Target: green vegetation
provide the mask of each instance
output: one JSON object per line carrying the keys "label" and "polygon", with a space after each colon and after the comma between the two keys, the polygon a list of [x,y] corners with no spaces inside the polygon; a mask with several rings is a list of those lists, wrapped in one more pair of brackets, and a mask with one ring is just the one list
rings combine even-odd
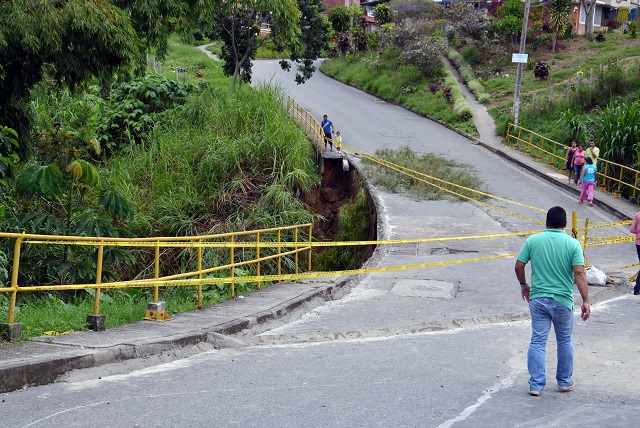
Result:
{"label": "green vegetation", "polygon": [[[383,98],[405,106],[423,115],[433,118],[451,126],[473,135],[477,134],[472,121],[468,104],[463,103],[459,110],[454,109],[454,100],[464,99],[452,75],[446,82],[444,77],[450,75],[443,68],[434,86],[430,86],[432,80],[427,78],[416,66],[403,64],[396,48],[392,47],[384,51],[383,56],[370,52],[356,56],[348,55],[344,57],[333,58],[324,62],[321,68],[323,72],[333,77]],[[447,89],[451,94],[452,100],[448,101],[446,94]]]}
{"label": "green vegetation", "polygon": [[[486,200],[485,196],[462,188],[481,190],[482,184],[477,177],[472,166],[454,161],[435,154],[430,153],[420,156],[416,155],[409,147],[403,147],[395,151],[390,149],[377,150],[376,155],[382,159],[421,174],[414,177],[400,173],[367,159],[364,160],[365,170],[366,175],[372,183],[384,187],[390,191],[397,192],[405,190],[418,199],[435,200],[446,198],[451,198],[455,200],[465,200],[469,198],[477,200]],[[424,175],[438,179],[436,180],[424,177]],[[454,195],[446,190],[460,194]]]}
{"label": "green vegetation", "polygon": [[[281,89],[269,86],[253,89],[244,85],[231,94],[228,78],[223,78],[220,64],[204,59],[206,55],[172,38],[165,64],[185,66],[188,84],[172,81],[173,73],[164,68],[166,78],[153,73],[139,79],[115,84],[110,88],[114,104],[103,98],[97,86],[78,94],[44,84],[37,86],[31,95],[32,124],[38,132],[30,144],[37,149],[26,163],[6,148],[15,147],[15,133],[6,127],[0,135],[1,153],[0,231],[85,234],[99,236],[165,236],[217,233],[311,222],[314,218],[293,195],[318,185],[321,177],[313,160],[313,150],[305,134],[287,117]],[[24,323],[24,337],[36,336],[47,330],[83,330],[86,315],[92,312],[93,298],[89,291],[53,292],[30,295],[20,293],[16,322]],[[31,246],[23,252],[19,281],[21,285],[95,282],[95,256],[77,248]],[[123,291],[108,291],[102,294],[101,313],[106,314],[108,327],[141,319],[147,302],[153,300],[148,288]],[[144,276],[153,271],[153,251],[119,249],[106,251],[103,282]],[[196,308],[194,286],[160,290],[172,313]],[[178,272],[187,266],[194,268],[195,251],[175,251],[163,261],[163,275]],[[8,241],[0,242],[0,282],[5,286],[14,249]],[[228,285],[204,286],[205,306],[228,298]],[[204,253],[204,268],[229,263],[228,251],[211,250]],[[0,319],[7,319],[8,295],[0,294]],[[236,294],[241,294],[256,284],[236,284]],[[275,263],[263,263],[262,273],[274,272]],[[253,268],[235,269],[235,276],[252,274]],[[104,128],[101,124],[122,123],[119,128]]]}

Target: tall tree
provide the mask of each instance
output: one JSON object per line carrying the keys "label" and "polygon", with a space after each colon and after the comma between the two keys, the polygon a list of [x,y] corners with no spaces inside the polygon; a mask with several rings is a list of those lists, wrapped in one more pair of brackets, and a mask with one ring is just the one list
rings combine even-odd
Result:
{"label": "tall tree", "polygon": [[192,30],[195,16],[190,10],[201,11],[205,5],[201,4],[202,0],[111,0],[115,5],[126,11],[131,18],[132,24],[148,51],[151,47],[156,48],[156,57],[164,58],[167,50],[169,33],[174,30],[186,34]]}
{"label": "tall tree", "polygon": [[238,77],[249,83],[251,79],[251,61],[254,57],[258,41],[260,22],[263,16],[270,16],[272,32],[276,34],[280,44],[294,46],[300,33],[298,25],[299,19],[299,11],[296,0],[238,0],[234,1],[220,0],[215,0],[207,4],[201,15],[201,20],[203,27],[214,27],[214,33],[223,43],[221,58],[225,61],[224,71],[226,75],[232,76],[232,87],[235,91]]}
{"label": "tall tree", "polygon": [[593,25],[595,9],[596,4],[596,0],[580,0],[580,4],[581,4],[585,11],[585,35],[589,35],[593,33]]}
{"label": "tall tree", "polygon": [[[328,49],[331,34],[329,21],[322,13],[324,8],[321,0],[298,0],[298,7],[300,11],[300,19],[299,23],[300,35],[300,44],[289,46],[291,51],[290,60],[297,64],[297,72],[295,78],[297,84],[305,83],[312,75],[316,68],[313,66],[313,62],[321,55],[323,51]],[[283,60],[279,63],[285,71],[290,69],[290,64],[288,60]],[[276,43],[278,43],[277,37],[278,33],[276,30]]]}
{"label": "tall tree", "polygon": [[555,52],[558,35],[563,33],[565,30],[569,21],[569,16],[572,0],[553,0],[549,6],[549,25],[553,31],[552,52]]}
{"label": "tall tree", "polygon": [[133,64],[140,64],[142,47],[126,13],[106,0],[14,0],[2,2],[0,9],[0,124],[14,128],[20,136],[21,152],[28,151],[25,142],[28,135],[28,118],[26,110],[30,89],[45,78],[72,88],[94,77],[106,84],[115,71],[128,69]]}

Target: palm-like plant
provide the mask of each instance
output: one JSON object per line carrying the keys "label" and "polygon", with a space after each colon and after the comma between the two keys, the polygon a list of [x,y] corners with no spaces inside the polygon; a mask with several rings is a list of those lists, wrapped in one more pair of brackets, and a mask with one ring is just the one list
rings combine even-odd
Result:
{"label": "palm-like plant", "polygon": [[563,33],[569,21],[569,14],[572,1],[570,0],[553,0],[549,5],[549,25],[553,31],[552,52],[555,52],[558,35]]}

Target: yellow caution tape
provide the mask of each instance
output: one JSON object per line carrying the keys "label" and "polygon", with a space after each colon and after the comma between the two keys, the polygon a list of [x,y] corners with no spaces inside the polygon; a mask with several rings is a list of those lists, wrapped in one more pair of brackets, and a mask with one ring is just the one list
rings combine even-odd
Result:
{"label": "yellow caution tape", "polygon": [[42,334],[50,336],[61,336],[70,334],[72,331],[59,332],[57,331],[46,331]]}

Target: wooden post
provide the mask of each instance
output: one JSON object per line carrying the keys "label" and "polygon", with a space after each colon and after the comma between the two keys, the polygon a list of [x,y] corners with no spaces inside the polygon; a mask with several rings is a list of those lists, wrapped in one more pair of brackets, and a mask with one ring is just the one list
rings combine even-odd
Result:
{"label": "wooden post", "polygon": [[553,85],[551,85],[550,88],[549,92],[548,105],[548,109],[551,109],[552,105],[553,91]]}
{"label": "wooden post", "polygon": [[582,72],[578,72],[577,79],[577,102],[581,104],[582,98],[581,90],[583,74]]}
{"label": "wooden post", "polygon": [[589,81],[589,103],[590,105],[592,101],[593,85],[593,79],[594,71],[593,67],[591,67]]}
{"label": "wooden post", "polygon": [[571,80],[572,82],[571,76],[568,80],[567,87],[567,104],[570,104],[571,100]]}
{"label": "wooden post", "polygon": [[531,109],[534,110],[535,110],[536,104],[536,93],[533,93],[532,96]]}

